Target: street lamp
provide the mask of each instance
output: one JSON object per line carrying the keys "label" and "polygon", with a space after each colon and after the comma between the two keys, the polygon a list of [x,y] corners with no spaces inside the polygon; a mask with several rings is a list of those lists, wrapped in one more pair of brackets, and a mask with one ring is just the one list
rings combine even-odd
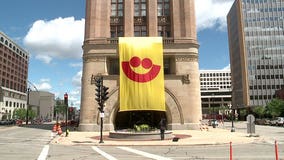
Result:
{"label": "street lamp", "polygon": [[27,90],[27,104],[26,117],[26,125],[28,125],[28,118],[29,112],[28,114],[29,104],[29,97],[31,89],[29,87]]}
{"label": "street lamp", "polygon": [[66,119],[65,126],[66,124],[65,128],[66,127],[65,133],[66,131],[66,138],[68,135],[68,95],[66,92],[64,95],[64,104],[66,108]]}
{"label": "street lamp", "polygon": [[229,107],[231,111],[231,122],[232,120],[231,132],[235,132],[234,123],[234,115],[233,111],[232,106],[233,105],[229,104]]}
{"label": "street lamp", "polygon": [[216,120],[217,122],[216,117],[215,110],[214,101],[213,96],[214,98],[214,94],[212,94],[212,99],[211,97],[212,101],[213,113],[213,115],[214,119],[213,119],[212,123],[213,121],[212,126],[214,128],[216,128]]}

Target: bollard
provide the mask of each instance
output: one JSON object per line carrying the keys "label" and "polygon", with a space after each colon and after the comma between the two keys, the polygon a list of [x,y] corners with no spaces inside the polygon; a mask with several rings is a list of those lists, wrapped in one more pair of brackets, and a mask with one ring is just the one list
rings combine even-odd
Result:
{"label": "bollard", "polygon": [[232,142],[230,142],[230,160],[232,160],[233,155],[232,146]]}
{"label": "bollard", "polygon": [[275,156],[276,158],[274,159],[278,160],[278,147],[276,139],[275,142]]}

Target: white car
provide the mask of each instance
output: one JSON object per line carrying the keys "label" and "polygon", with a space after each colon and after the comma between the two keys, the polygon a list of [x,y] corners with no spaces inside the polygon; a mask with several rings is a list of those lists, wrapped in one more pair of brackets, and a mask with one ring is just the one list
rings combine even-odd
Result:
{"label": "white car", "polygon": [[276,118],[270,121],[270,123],[271,125],[282,126],[284,125],[284,117],[276,117]]}

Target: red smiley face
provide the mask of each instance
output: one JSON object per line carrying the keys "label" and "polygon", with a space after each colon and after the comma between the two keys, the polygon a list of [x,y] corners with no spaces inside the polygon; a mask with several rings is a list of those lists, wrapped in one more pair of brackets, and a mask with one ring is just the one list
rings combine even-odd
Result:
{"label": "red smiley face", "polygon": [[[161,66],[153,64],[151,59],[147,58],[145,58],[141,61],[142,60],[138,57],[135,56],[131,58],[129,62],[127,61],[123,61],[122,64],[122,69],[126,76],[130,79],[137,82],[147,82],[153,80],[158,74],[160,70]],[[140,66],[141,64],[142,66],[142,67],[149,70],[148,72],[144,74],[140,74],[135,72],[131,69],[131,66],[135,68]]]}

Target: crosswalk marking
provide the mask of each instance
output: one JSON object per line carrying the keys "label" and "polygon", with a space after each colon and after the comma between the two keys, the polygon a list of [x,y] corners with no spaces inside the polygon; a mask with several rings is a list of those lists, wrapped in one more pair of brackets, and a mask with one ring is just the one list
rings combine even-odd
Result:
{"label": "crosswalk marking", "polygon": [[130,152],[146,157],[158,160],[173,160],[169,158],[167,158],[153,154],[152,154],[145,152],[130,148],[126,147],[117,147],[117,148]]}
{"label": "crosswalk marking", "polygon": [[39,156],[37,160],[46,160],[48,153],[49,149],[49,145],[45,145],[43,149],[42,150],[42,151]]}
{"label": "crosswalk marking", "polygon": [[117,160],[117,159],[103,151],[98,148],[99,147],[92,146],[93,151],[94,150],[109,160]]}

